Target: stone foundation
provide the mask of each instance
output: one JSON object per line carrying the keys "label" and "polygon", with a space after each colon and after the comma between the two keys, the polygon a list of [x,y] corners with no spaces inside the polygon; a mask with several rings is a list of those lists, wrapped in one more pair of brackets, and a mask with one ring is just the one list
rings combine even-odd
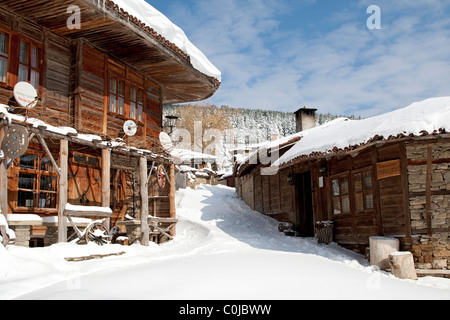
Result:
{"label": "stone foundation", "polygon": [[408,166],[408,177],[410,198],[409,199],[409,205],[411,217],[411,224],[412,234],[418,236],[414,238],[412,249],[417,269],[435,269],[446,270],[450,269],[450,163],[445,162],[450,158],[450,142],[438,142],[433,144],[432,149],[432,158],[435,163],[432,165],[431,178],[431,230],[428,230],[427,211],[427,199],[426,195],[427,185],[427,166],[426,161],[428,157],[428,144],[416,144],[407,146],[406,150],[408,160],[416,162]]}

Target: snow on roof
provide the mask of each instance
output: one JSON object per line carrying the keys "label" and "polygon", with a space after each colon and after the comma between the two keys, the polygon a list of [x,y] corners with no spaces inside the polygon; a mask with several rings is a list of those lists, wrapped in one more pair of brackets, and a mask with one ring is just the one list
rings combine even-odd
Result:
{"label": "snow on roof", "polygon": [[140,149],[128,145],[121,139],[117,139],[114,141],[104,141],[100,136],[92,134],[80,134],[76,129],[69,127],[59,127],[53,126],[41,120],[34,118],[12,113],[9,111],[10,107],[0,103],[0,117],[4,117],[10,125],[14,121],[25,124],[30,125],[34,128],[44,127],[46,131],[66,136],[73,135],[71,136],[76,136],[77,140],[89,142],[97,142],[99,145],[117,150],[132,152],[133,151],[139,154],[146,155],[153,157],[163,157],[167,158],[166,156],[158,155],[150,150]]}
{"label": "snow on roof", "polygon": [[343,149],[352,146],[367,143],[376,136],[382,137],[387,140],[389,137],[406,136],[418,136],[443,131],[450,131],[450,97],[437,97],[414,103],[407,107],[378,116],[361,120],[351,120],[339,121],[311,129],[303,132],[301,140],[297,143],[273,164],[273,166],[279,166],[287,163],[301,156],[307,156],[313,153],[324,153],[331,152],[334,148]]}
{"label": "snow on roof", "polygon": [[323,129],[341,122],[350,120],[347,118],[337,118],[322,125],[317,127],[290,135],[273,141],[269,141],[263,142],[257,145],[253,145],[257,148],[247,156],[236,157],[236,162],[241,165],[251,160],[256,158],[260,150],[264,150],[279,149],[297,142],[305,136],[305,135],[323,130]]}
{"label": "snow on roof", "polygon": [[182,161],[191,160],[202,160],[206,162],[209,160],[210,161],[215,161],[219,158],[218,157],[213,155],[203,153],[195,152],[190,150],[184,149],[174,149],[171,153],[172,156],[181,159]]}
{"label": "snow on roof", "polygon": [[197,47],[190,42],[183,30],[174,24],[164,15],[148,3],[142,0],[114,0],[114,3],[133,16],[140,20],[176,46],[189,56],[193,67],[197,70],[220,81],[221,81],[221,73],[206,57]]}

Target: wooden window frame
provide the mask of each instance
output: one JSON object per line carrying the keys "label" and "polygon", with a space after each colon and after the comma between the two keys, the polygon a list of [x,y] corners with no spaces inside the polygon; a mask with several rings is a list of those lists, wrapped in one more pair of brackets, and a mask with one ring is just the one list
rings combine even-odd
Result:
{"label": "wooden window frame", "polygon": [[[130,83],[130,91],[129,89],[130,95],[130,106],[129,119],[137,121],[139,124],[143,125],[144,123],[144,104],[145,106],[144,89],[140,86],[136,85],[132,83],[131,85]],[[142,93],[142,101],[140,101],[140,97],[139,94]],[[133,88],[135,91],[135,95],[133,98]]]}
{"label": "wooden window frame", "polygon": [[[36,156],[34,168],[28,168],[20,166],[20,158],[16,160],[17,174],[17,182],[16,186],[17,200],[14,206],[14,212],[19,213],[53,214],[57,213],[58,207],[58,180],[59,178],[55,167],[51,170],[47,170],[41,166],[43,166],[42,160],[48,157],[44,151],[29,149],[21,158],[27,156]],[[31,207],[19,205],[19,196],[20,192],[33,193],[33,203]],[[31,175],[35,176],[34,184],[32,189],[24,187],[21,187],[20,182],[21,183],[20,179],[21,175]],[[50,207],[41,207],[41,202],[44,198],[41,198],[42,194],[51,195],[53,198],[54,206]],[[53,185],[53,190],[45,190],[42,185],[42,177],[47,177],[51,178]],[[51,164],[49,158],[47,163]]]}
{"label": "wooden window frame", "polygon": [[[332,206],[332,212],[335,217],[347,216],[352,214],[352,207],[351,184],[351,176],[349,171],[337,174],[330,177],[330,187]],[[344,196],[348,198],[348,205],[349,211],[344,213],[343,208],[343,200]],[[342,192],[343,188],[342,187],[342,179],[347,179],[347,192],[345,193]],[[338,181],[339,194],[334,194],[334,181]],[[335,203],[336,199],[339,199],[340,212],[335,212]]]}
{"label": "wooden window frame", "polygon": [[[354,209],[356,214],[368,214],[375,213],[375,194],[374,185],[375,181],[374,180],[374,170],[372,166],[367,167],[355,170],[351,172],[353,191],[353,195],[355,206],[354,204]],[[356,199],[358,193],[361,193],[363,197],[362,202],[363,206],[363,210],[358,210],[357,206]],[[371,184],[370,187],[367,187],[364,182],[364,173],[370,173]],[[367,194],[372,196],[372,207],[367,206],[366,198]],[[360,180],[361,184],[361,188],[359,191],[356,184],[358,182],[355,176],[361,175]]]}
{"label": "wooden window frame", "polygon": [[[18,71],[17,75],[18,79],[18,82],[25,81],[33,85],[38,92],[40,91],[40,87],[42,82],[42,71],[43,65],[42,61],[43,51],[42,46],[24,37],[20,36],[19,38]],[[21,61],[22,44],[26,44],[26,61]],[[25,68],[27,73],[26,79],[20,79],[20,72],[21,68]],[[36,52],[36,59],[34,62],[32,58],[34,49]],[[37,77],[32,78],[33,74],[36,75],[37,73]]]}
{"label": "wooden window frame", "polygon": [[[72,160],[71,164],[79,166],[90,167],[96,168],[97,169],[101,169],[101,157],[92,155],[90,154],[79,152],[73,152],[72,156]],[[84,157],[86,161],[82,161],[78,159],[77,158],[79,157]],[[96,164],[92,163],[92,160],[95,160]]]}
{"label": "wooden window frame", "polygon": [[[374,167],[368,167],[347,171],[330,176],[330,189],[332,209],[332,213],[334,217],[343,217],[351,215],[374,214],[376,213],[375,202],[375,194]],[[342,193],[341,179],[346,178],[348,182],[347,193]],[[370,179],[371,183],[370,187],[365,186],[363,178],[365,173],[370,173]],[[343,198],[348,196],[348,200],[349,212],[343,212]],[[363,210],[358,209],[357,194],[362,194],[362,198]],[[335,213],[335,202],[338,197],[341,213]],[[339,195],[334,195],[334,186],[336,180],[339,184]],[[368,206],[367,198],[368,194],[372,196],[372,207]],[[357,185],[358,181],[356,177],[360,174],[359,181],[362,185],[360,190]]]}
{"label": "wooden window frame", "polygon": [[[120,77],[114,74],[110,74],[108,77],[108,95],[109,99],[108,108],[108,114],[120,117],[121,118],[125,118],[126,91],[127,85],[126,81]],[[123,94],[121,94],[120,89],[120,84],[123,83]],[[114,86],[115,84],[114,92],[112,89],[112,80],[115,80]],[[114,108],[112,108],[112,100],[114,100]],[[123,104],[121,110],[120,106],[121,100]]]}
{"label": "wooden window frame", "polygon": [[4,80],[3,77],[0,73],[0,83],[4,84],[8,84],[8,78],[9,68],[10,56],[11,38],[11,34],[1,29],[0,28],[0,33],[6,35],[5,44],[5,52],[3,53],[0,52],[0,59],[5,60],[6,60],[6,72]]}

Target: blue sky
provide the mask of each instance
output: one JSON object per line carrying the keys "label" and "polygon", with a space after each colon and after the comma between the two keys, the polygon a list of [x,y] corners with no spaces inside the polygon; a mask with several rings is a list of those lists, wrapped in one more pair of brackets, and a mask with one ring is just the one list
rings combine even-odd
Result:
{"label": "blue sky", "polygon": [[[146,0],[185,31],[190,40],[222,71],[222,85],[215,95],[206,102],[220,106],[225,105],[233,107],[254,108],[292,112],[303,106],[320,109],[318,112],[349,115],[373,116],[406,106],[413,102],[437,96],[450,96],[450,0],[357,0],[351,1],[333,0]],[[381,30],[369,30],[366,23],[371,15],[366,12],[369,5],[378,5],[381,10]]]}

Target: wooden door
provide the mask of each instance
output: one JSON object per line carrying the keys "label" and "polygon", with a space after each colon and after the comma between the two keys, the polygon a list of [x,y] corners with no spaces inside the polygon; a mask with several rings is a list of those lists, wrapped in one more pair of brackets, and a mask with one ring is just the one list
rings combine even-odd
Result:
{"label": "wooden door", "polygon": [[302,237],[312,237],[315,235],[314,230],[314,223],[313,210],[312,195],[311,172],[304,173],[295,175],[296,203],[296,229]]}

